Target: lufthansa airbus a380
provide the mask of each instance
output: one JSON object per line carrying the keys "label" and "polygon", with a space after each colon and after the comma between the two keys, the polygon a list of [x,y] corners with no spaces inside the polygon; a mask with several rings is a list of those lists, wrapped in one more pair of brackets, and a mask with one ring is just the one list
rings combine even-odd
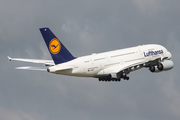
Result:
{"label": "lufthansa airbus a380", "polygon": [[172,61],[171,60],[172,55],[171,54],[166,48],[160,45],[154,44],[142,45],[134,47],[123,49],[112,51],[100,53],[79,57],[74,57],[67,49],[62,43],[52,32],[49,28],[40,28],[40,31],[44,39],[48,49],[51,55],[53,60],[44,60],[30,59],[12,58],[8,57],[9,61],[13,60],[27,62],[38,63],[42,63],[46,66],[42,67],[29,67],[31,66],[23,67],[17,67],[16,69],[39,70],[46,70],[51,73],[63,75],[73,76],[80,77],[91,77],[98,78],[100,82],[101,81],[120,81],[121,79],[128,80],[129,80],[128,74],[133,71],[140,69],[144,67],[149,69],[153,73],[165,71],[172,69],[174,65]]}

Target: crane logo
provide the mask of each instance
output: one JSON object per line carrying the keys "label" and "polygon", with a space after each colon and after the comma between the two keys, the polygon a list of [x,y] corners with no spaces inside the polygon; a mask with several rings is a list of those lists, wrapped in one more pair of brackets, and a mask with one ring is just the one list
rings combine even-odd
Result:
{"label": "crane logo", "polygon": [[58,54],[59,53],[61,49],[61,45],[58,39],[57,38],[53,38],[50,42],[49,45],[49,49],[52,54]]}

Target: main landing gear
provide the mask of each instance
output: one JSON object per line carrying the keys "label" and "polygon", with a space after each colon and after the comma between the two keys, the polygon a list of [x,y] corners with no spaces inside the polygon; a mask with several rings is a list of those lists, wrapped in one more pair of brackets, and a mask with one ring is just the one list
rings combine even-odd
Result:
{"label": "main landing gear", "polygon": [[100,80],[99,81],[111,82],[110,81],[120,82],[121,81],[120,77],[119,79],[115,78],[107,79],[103,77],[98,79]]}
{"label": "main landing gear", "polygon": [[122,75],[121,78],[123,78],[125,80],[129,80],[129,77],[125,74],[126,75]]}
{"label": "main landing gear", "polygon": [[129,80],[129,77],[125,74],[126,75],[121,75],[120,78],[112,78],[111,75],[105,77],[101,77],[100,76],[99,81],[111,82],[110,81],[120,82],[121,80],[121,78],[125,80]]}

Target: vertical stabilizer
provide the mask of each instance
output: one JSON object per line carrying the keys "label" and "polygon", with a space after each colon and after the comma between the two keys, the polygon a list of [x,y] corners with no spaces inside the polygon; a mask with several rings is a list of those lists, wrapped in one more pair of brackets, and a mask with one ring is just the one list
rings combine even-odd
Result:
{"label": "vertical stabilizer", "polygon": [[76,58],[66,49],[66,48],[61,42],[53,33],[49,28],[40,28],[40,31],[43,37],[49,51],[55,64],[58,64],[70,61]]}

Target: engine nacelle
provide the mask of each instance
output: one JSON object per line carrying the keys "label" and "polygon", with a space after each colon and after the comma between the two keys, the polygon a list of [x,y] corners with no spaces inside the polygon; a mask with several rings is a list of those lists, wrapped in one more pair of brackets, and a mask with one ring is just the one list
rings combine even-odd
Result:
{"label": "engine nacelle", "polygon": [[169,70],[173,68],[174,67],[174,63],[170,60],[166,60],[160,63],[156,66],[150,66],[149,69],[151,72],[160,72]]}

